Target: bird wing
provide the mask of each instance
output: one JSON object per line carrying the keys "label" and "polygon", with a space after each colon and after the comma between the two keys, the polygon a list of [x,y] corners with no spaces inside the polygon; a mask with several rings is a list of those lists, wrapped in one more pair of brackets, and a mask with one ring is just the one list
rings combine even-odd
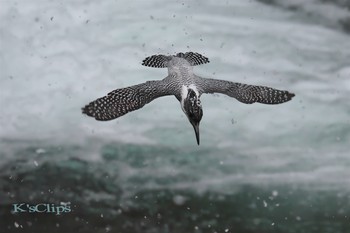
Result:
{"label": "bird wing", "polygon": [[201,93],[221,93],[229,96],[235,98],[242,103],[251,104],[255,102],[266,104],[278,104],[286,102],[292,99],[296,95],[285,90],[280,90],[269,87],[263,86],[258,86],[232,82],[223,80],[210,79],[204,78],[200,78],[199,86],[201,87]]}
{"label": "bird wing", "polygon": [[172,94],[168,89],[164,82],[160,81],[148,81],[144,83],[136,85],[115,90],[109,93],[105,96],[97,99],[91,102],[82,108],[82,113],[95,118],[96,120],[105,121],[111,120],[117,118],[126,114],[129,112],[142,108],[146,104],[159,97]]}

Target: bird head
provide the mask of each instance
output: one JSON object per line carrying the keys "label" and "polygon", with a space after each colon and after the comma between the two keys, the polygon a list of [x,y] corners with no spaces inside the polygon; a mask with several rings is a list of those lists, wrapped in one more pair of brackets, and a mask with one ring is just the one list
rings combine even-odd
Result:
{"label": "bird head", "polygon": [[196,92],[192,89],[188,89],[188,92],[186,97],[183,102],[183,110],[194,129],[196,137],[197,142],[198,146],[200,142],[199,131],[199,124],[202,118],[203,114],[203,112],[200,99]]}

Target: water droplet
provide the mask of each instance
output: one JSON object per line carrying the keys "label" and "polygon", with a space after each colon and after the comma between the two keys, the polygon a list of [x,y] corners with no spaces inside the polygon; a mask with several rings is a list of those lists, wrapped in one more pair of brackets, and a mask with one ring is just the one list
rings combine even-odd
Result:
{"label": "water droplet", "polygon": [[180,195],[176,195],[175,197],[174,195],[173,202],[177,205],[182,205],[186,202],[186,198],[185,197]]}
{"label": "water droplet", "polygon": [[267,207],[267,203],[264,199],[263,203],[264,207]]}
{"label": "water droplet", "polygon": [[274,197],[278,196],[278,191],[276,190],[274,190],[273,189],[272,194]]}
{"label": "water droplet", "polygon": [[42,154],[47,152],[43,149],[41,147],[40,149],[39,147],[36,151],[37,154]]}

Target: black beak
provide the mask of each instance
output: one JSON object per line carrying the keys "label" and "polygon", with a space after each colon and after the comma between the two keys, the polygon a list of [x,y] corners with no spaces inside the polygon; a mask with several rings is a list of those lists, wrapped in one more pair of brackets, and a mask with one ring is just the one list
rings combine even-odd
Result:
{"label": "black beak", "polygon": [[200,145],[200,141],[199,128],[199,123],[194,123],[192,124],[195,132],[197,143],[199,145]]}

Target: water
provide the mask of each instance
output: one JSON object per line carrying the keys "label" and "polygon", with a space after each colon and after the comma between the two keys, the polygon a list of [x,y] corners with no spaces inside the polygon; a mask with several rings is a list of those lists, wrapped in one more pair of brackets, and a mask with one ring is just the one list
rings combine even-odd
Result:
{"label": "water", "polygon": [[[350,232],[349,214],[350,210],[350,161],[348,149],[350,144],[350,105],[348,99],[350,88],[350,45],[348,25],[350,14],[348,1],[275,1],[133,1],[77,1],[73,2],[57,1],[2,1],[0,9],[0,167],[0,217],[1,232],[200,232],[332,232]],[[141,66],[141,62],[147,55],[172,53],[194,51],[209,57],[210,64],[195,67],[195,72],[203,76],[286,89],[297,94],[293,100],[285,104],[273,106],[255,104],[245,105],[223,95],[202,95],[204,115],[201,125],[201,145],[197,147],[193,129],[182,112],[178,102],[173,96],[158,99],[142,109],[110,122],[98,122],[81,114],[80,108],[90,101],[116,88],[165,77],[168,72],[164,69],[154,69]],[[58,205],[62,202],[70,202],[71,212],[58,215],[50,213],[13,213],[13,203],[46,203]]]}

